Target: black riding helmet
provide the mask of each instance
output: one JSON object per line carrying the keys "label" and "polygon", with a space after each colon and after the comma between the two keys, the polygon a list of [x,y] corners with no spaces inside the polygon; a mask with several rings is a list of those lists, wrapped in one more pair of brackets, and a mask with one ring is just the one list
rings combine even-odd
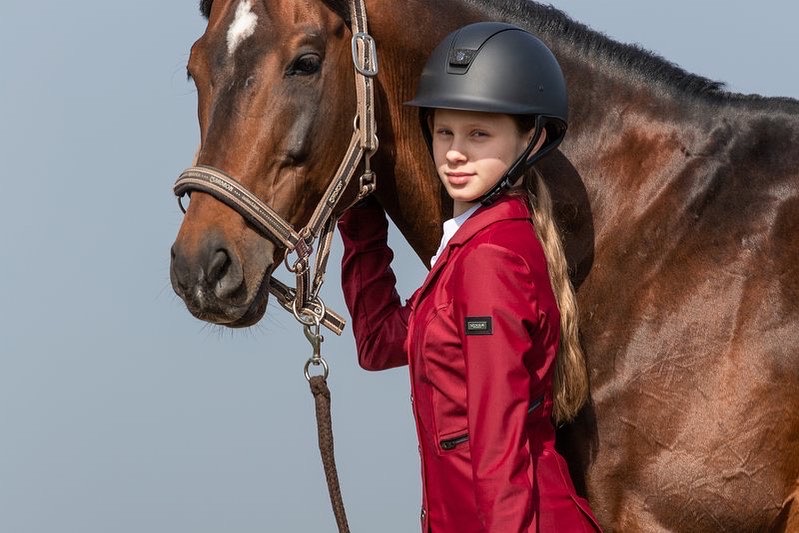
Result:
{"label": "black riding helmet", "polygon": [[[484,205],[488,205],[517,180],[521,173],[544,155],[558,146],[562,140],[567,127],[568,102],[565,81],[559,65],[553,54],[538,38],[516,26],[498,22],[481,22],[465,26],[448,35],[433,51],[426,64],[420,78],[415,98],[405,104],[420,108],[420,122],[425,139],[432,153],[432,137],[427,120],[430,108],[439,108],[530,116],[535,117],[535,132],[527,148],[495,186],[479,199]],[[528,157],[544,129],[548,133],[545,143],[535,155]]]}

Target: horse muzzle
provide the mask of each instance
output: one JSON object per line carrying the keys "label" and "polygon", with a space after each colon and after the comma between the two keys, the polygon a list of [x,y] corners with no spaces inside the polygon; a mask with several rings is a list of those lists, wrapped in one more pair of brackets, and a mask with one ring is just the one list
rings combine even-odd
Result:
{"label": "horse muzzle", "polygon": [[[219,233],[211,232],[191,245],[179,236],[171,250],[170,278],[174,291],[185,303],[192,315],[201,320],[230,327],[245,327],[255,324],[265,313],[268,300],[268,281],[275,263],[270,259],[264,264],[264,258],[272,258],[274,246],[266,240],[258,239],[265,246],[271,248],[270,253],[260,253],[256,255],[261,261],[241,257],[241,251],[233,249]],[[250,266],[250,271],[245,270],[245,264]]]}

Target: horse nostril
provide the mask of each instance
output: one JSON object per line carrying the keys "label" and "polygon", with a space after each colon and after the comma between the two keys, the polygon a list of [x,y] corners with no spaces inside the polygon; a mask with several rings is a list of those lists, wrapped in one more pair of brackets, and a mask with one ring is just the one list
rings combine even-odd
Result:
{"label": "horse nostril", "polygon": [[230,258],[226,250],[219,250],[214,253],[208,265],[206,279],[211,286],[221,282],[224,278],[230,266]]}
{"label": "horse nostril", "polygon": [[178,295],[196,308],[229,304],[235,304],[241,299],[246,297],[246,288],[243,269],[240,259],[226,244],[224,239],[212,233],[198,242],[189,242],[190,246],[176,242],[171,251],[172,258],[170,276],[173,287]]}
{"label": "horse nostril", "polygon": [[208,264],[205,277],[208,287],[212,289],[217,298],[223,299],[231,297],[240,289],[243,282],[243,276],[241,266],[236,260],[226,249],[220,249],[213,253]]}

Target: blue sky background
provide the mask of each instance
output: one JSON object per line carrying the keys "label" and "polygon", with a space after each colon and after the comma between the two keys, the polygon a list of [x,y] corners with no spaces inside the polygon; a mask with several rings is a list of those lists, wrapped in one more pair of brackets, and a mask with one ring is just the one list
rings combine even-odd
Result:
{"label": "blue sky background", "polygon": [[[272,313],[254,329],[234,332],[204,325],[189,315],[169,285],[169,249],[182,219],[170,189],[177,174],[190,163],[197,142],[196,95],[184,76],[189,47],[205,28],[194,0],[85,1],[80,2],[5,0],[0,15],[0,430],[0,531],[20,533],[71,532],[77,533],[335,531],[316,445],[312,399],[301,371],[310,349],[294,320],[271,304]],[[799,8],[793,0],[644,2],[631,0],[573,1],[554,2],[574,17],[624,42],[637,42],[693,72],[726,82],[735,91],[799,97],[798,37],[794,27]],[[417,452],[405,369],[373,374],[358,370],[349,328],[340,339],[328,334],[322,350],[330,363],[337,459],[352,531],[402,533],[417,530],[420,493]],[[408,296],[425,272],[403,241],[394,234],[401,293]],[[337,245],[324,296],[331,307],[344,312],[337,278],[340,249]]]}

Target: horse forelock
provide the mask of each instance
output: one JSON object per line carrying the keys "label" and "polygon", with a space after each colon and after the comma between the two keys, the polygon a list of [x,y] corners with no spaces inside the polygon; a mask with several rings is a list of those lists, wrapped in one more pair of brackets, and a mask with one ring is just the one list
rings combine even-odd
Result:
{"label": "horse forelock", "polygon": [[675,89],[694,95],[718,99],[723,99],[730,96],[723,83],[690,73],[660,56],[637,45],[621,43],[610,38],[606,35],[570,18],[566,13],[550,5],[545,5],[525,0],[498,0],[489,4],[480,0],[462,0],[467,4],[494,20],[503,20],[520,25],[557,45],[567,47],[583,55],[600,57],[628,72],[637,74],[647,80],[664,84]]}

